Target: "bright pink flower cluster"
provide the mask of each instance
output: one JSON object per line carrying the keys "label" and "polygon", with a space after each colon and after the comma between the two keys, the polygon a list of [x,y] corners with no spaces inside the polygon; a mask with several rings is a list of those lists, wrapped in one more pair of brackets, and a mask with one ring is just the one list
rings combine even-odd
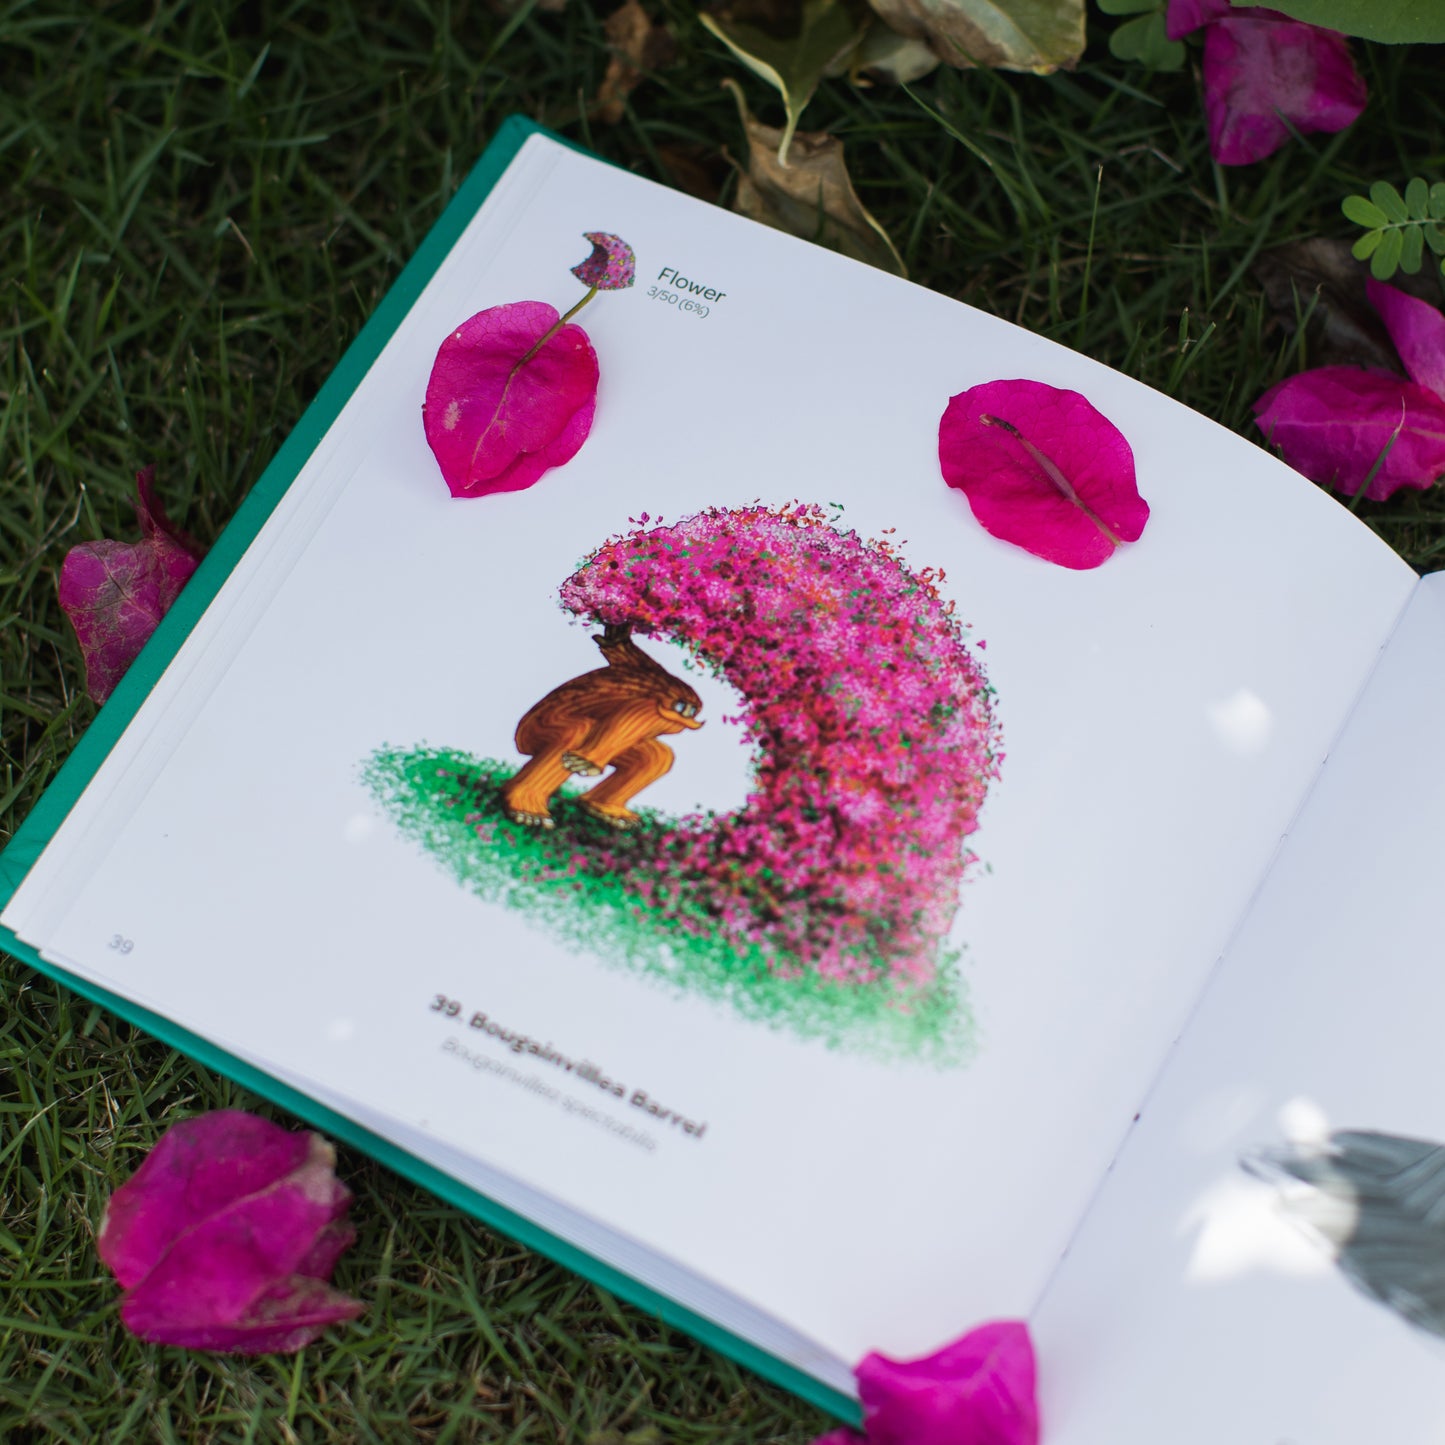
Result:
{"label": "bright pink flower cluster", "polygon": [[562,587],[563,606],[581,617],[681,640],[746,699],[745,730],[755,749],[755,785],[746,807],[733,815],[682,818],[657,840],[656,867],[629,880],[647,903],[696,932],[722,933],[745,955],[760,955],[774,971],[867,982],[886,976],[913,986],[931,980],[939,944],[952,923],[968,837],[1001,758],[989,687],[938,587],[942,572],[910,572],[890,545],[838,530],[822,507],[710,509],[672,526],[640,527],[603,545]]}
{"label": "bright pink flower cluster", "polygon": [[1367,102],[1366,86],[1353,62],[1347,41],[1336,32],[1301,22],[1266,8],[1232,6],[1228,0],[1169,0],[1165,32],[1173,41],[1204,27],[1203,65],[1204,97],[1212,155],[1222,165],[1242,165],[1262,160],[1287,142],[1292,132],[1337,132],[1354,123]]}

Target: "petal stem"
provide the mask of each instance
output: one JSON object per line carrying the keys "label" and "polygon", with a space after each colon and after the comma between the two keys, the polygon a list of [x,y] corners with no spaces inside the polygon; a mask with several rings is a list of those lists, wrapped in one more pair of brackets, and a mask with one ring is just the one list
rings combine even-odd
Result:
{"label": "petal stem", "polygon": [[979,420],[981,424],[1001,429],[1020,444],[1069,503],[1079,508],[1115,546],[1120,545],[1121,539],[1080,496],[1056,464],[1040,450],[1012,423],[988,413],[980,413]]}

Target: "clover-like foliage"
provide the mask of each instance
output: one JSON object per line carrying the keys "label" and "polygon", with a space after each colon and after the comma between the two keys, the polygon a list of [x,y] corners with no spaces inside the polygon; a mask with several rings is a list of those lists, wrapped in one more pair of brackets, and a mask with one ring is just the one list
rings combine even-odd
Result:
{"label": "clover-like foliage", "polygon": [[1152,70],[1175,71],[1182,69],[1186,53],[1184,44],[1168,35],[1166,23],[1167,0],[1098,0],[1099,9],[1106,14],[1127,18],[1110,33],[1110,51],[1117,59],[1139,63]]}

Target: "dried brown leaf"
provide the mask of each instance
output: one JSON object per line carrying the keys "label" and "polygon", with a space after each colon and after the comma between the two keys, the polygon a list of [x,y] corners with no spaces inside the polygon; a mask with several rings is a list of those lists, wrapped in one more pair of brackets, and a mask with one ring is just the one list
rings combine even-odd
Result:
{"label": "dried brown leaf", "polygon": [[664,24],[653,22],[638,0],[626,1],[604,21],[604,32],[611,55],[592,108],[593,117],[605,123],[616,125],[624,116],[627,98],[647,73],[657,71],[672,63],[676,55],[676,41],[670,29]]}
{"label": "dried brown leaf", "polygon": [[731,171],[728,161],[716,150],[696,143],[666,142],[657,145],[656,153],[671,182],[676,188],[710,203],[715,203]]}
{"label": "dried brown leaf", "polygon": [[926,41],[943,62],[962,68],[981,67],[1031,71],[1042,74],[1074,67],[1084,49],[1085,11],[1084,0],[868,0],[874,10],[894,31],[908,38]]}
{"label": "dried brown leaf", "polygon": [[1269,305],[1284,328],[1292,333],[1306,314],[1312,365],[1354,365],[1399,371],[1399,360],[1383,322],[1366,295],[1367,268],[1353,257],[1348,241],[1316,238],[1281,246],[1263,253],[1253,267]]}
{"label": "dried brown leaf", "polygon": [[748,143],[748,166],[739,173],[734,209],[742,215],[899,275],[906,275],[905,265],[884,229],[860,202],[846,169],[842,142],[827,133],[794,132],[786,166],[778,159],[783,133],[754,119],[736,82],[724,80],[737,102]]}

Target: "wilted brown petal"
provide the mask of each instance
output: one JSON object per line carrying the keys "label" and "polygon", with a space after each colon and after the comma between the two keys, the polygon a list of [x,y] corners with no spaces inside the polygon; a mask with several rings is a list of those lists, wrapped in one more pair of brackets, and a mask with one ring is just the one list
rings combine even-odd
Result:
{"label": "wilted brown petal", "polygon": [[1287,331],[1292,333],[1306,315],[1311,360],[1319,365],[1356,365],[1398,371],[1399,360],[1385,326],[1366,296],[1367,269],[1352,256],[1349,241],[1314,238],[1274,248],[1263,253],[1253,268],[1271,308]]}
{"label": "wilted brown petal", "polygon": [[1042,74],[1074,67],[1084,50],[1085,0],[870,0],[870,4],[889,26],[903,36],[927,41],[942,61],[961,68],[978,67],[1024,70]]}
{"label": "wilted brown petal", "polygon": [[797,132],[793,137],[788,165],[782,165],[777,154],[782,132],[758,122],[749,111],[737,85],[725,80],[736,98],[748,141],[748,168],[740,174],[733,208],[745,216],[902,276],[905,266],[884,229],[860,202],[846,170],[842,142],[827,133]]}

